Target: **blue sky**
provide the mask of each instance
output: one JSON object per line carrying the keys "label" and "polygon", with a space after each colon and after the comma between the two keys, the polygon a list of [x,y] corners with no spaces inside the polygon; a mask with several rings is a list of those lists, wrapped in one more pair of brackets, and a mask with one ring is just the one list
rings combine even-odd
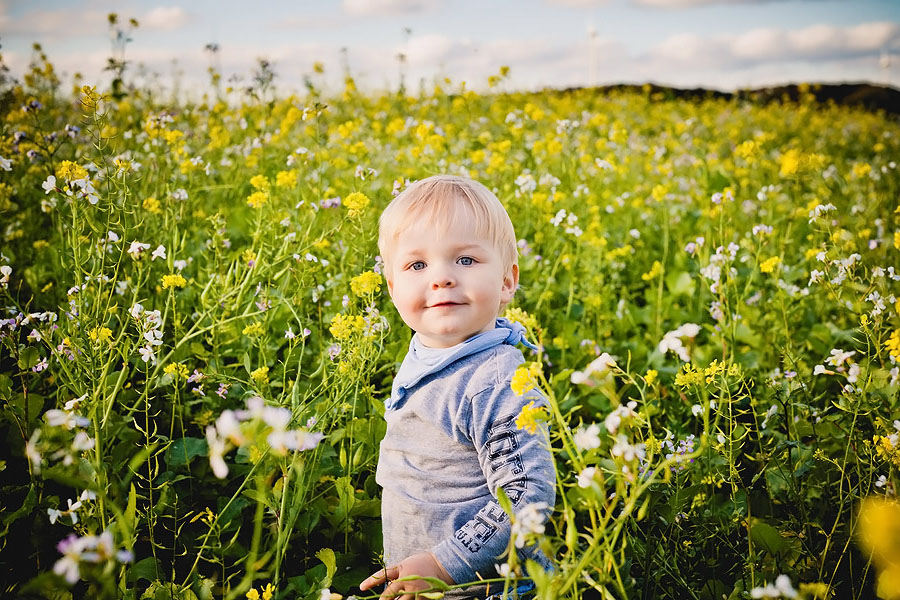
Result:
{"label": "blue sky", "polygon": [[276,83],[281,90],[301,89],[303,78],[319,60],[327,66],[322,84],[337,87],[341,74],[341,47],[360,86],[368,88],[396,87],[399,77],[398,53],[408,56],[404,71],[409,86],[444,75],[478,89],[502,64],[512,67],[507,87],[524,89],[644,81],[684,87],[700,86],[727,90],[797,81],[867,81],[900,87],[900,0],[348,0],[235,2],[207,0],[152,2],[140,0],[0,0],[0,42],[5,62],[18,77],[26,70],[33,42],[39,42],[65,79],[80,71],[89,83],[109,77],[101,71],[111,50],[105,14],[111,12],[140,21],[125,52],[134,73],[154,74],[158,85],[168,89],[177,78],[183,90],[204,86],[210,57],[203,49],[207,43],[219,44],[218,65],[226,79],[234,74],[246,81],[259,57],[271,61],[278,75]]}

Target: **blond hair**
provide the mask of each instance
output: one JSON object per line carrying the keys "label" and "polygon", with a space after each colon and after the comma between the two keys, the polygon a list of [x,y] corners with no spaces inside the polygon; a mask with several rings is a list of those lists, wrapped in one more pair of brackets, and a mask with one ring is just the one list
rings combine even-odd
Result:
{"label": "blond hair", "polygon": [[517,246],[513,225],[505,209],[497,197],[481,183],[464,177],[448,175],[436,175],[413,183],[397,196],[382,212],[379,222],[378,248],[387,268],[390,264],[391,253],[399,235],[415,223],[444,230],[450,223],[469,216],[474,224],[474,234],[492,242],[499,253],[505,270],[517,264]]}

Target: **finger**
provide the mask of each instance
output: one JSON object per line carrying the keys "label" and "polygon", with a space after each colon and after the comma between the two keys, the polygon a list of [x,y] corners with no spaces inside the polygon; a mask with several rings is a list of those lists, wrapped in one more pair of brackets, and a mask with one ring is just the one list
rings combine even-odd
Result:
{"label": "finger", "polygon": [[378,585],[389,582],[392,579],[396,579],[399,575],[399,567],[387,567],[375,572],[360,584],[360,589],[364,591],[369,589],[376,585]]}
{"label": "finger", "polygon": [[[404,582],[393,581],[382,592],[379,600],[395,600],[401,597],[404,592]],[[390,569],[388,569],[388,573],[390,574]]]}

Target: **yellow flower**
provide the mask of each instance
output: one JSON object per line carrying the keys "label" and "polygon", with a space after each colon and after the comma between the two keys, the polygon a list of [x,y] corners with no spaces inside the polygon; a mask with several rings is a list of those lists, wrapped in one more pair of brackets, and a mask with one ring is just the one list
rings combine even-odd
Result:
{"label": "yellow flower", "polygon": [[790,149],[782,155],[779,162],[780,164],[780,170],[779,174],[783,177],[794,175],[799,171],[802,157],[801,153],[795,149]]}
{"label": "yellow flower", "polygon": [[773,272],[776,266],[780,263],[781,259],[777,256],[774,256],[769,258],[762,262],[759,266],[762,273],[769,273]]}
{"label": "yellow flower", "polygon": [[258,191],[267,192],[270,190],[270,181],[263,175],[259,174],[254,176],[250,179],[250,183],[253,188]]}
{"label": "yellow flower", "polygon": [[262,335],[265,331],[261,323],[259,322],[255,322],[250,324],[243,328],[242,334],[246,336],[253,336]]}
{"label": "yellow flower", "polygon": [[900,230],[898,230],[894,232],[893,239],[893,245],[895,249],[900,249]]}
{"label": "yellow flower", "polygon": [[852,171],[853,175],[857,178],[861,178],[867,176],[871,171],[871,166],[867,163],[858,163],[853,165]]}
{"label": "yellow flower", "polygon": [[546,420],[547,414],[544,407],[535,407],[533,400],[523,407],[515,422],[517,429],[523,429],[531,434],[536,433],[539,422]]}
{"label": "yellow flower", "polygon": [[187,283],[186,279],[180,274],[170,274],[168,275],[164,275],[162,279],[162,285],[163,289],[176,288],[184,288]]}
{"label": "yellow flower", "polygon": [[55,175],[58,179],[70,181],[83,179],[88,177],[88,173],[85,168],[71,161],[65,160],[60,163]]}
{"label": "yellow flower", "polygon": [[247,197],[247,204],[253,208],[259,208],[265,204],[268,200],[268,193],[264,191],[256,191]]}
{"label": "yellow flower", "polygon": [[892,333],[888,340],[883,343],[889,352],[891,356],[895,358],[895,360],[900,360],[900,329],[895,329]]}
{"label": "yellow flower", "polygon": [[861,502],[858,523],[858,538],[859,544],[879,570],[877,595],[882,598],[897,600],[900,596],[900,504],[897,500],[878,497],[868,497]]}
{"label": "yellow flower", "polygon": [[508,308],[505,312],[503,316],[510,321],[521,324],[527,329],[531,331],[534,331],[538,329],[538,324],[536,318],[529,314],[521,308],[516,307],[512,308]]}
{"label": "yellow flower", "polygon": [[281,171],[276,174],[276,187],[283,188],[291,188],[296,186],[298,179],[298,170],[291,170],[289,171]]}
{"label": "yellow flower", "polygon": [[691,385],[703,383],[704,379],[704,375],[703,372],[696,369],[689,362],[682,366],[683,371],[677,374],[676,373],[675,384],[682,387],[687,387]]}
{"label": "yellow flower", "polygon": [[262,600],[271,600],[274,594],[274,588],[271,583],[267,583],[262,593]]}
{"label": "yellow flower", "polygon": [[361,331],[365,328],[365,320],[361,315],[351,316],[341,314],[337,314],[332,320],[329,330],[336,340],[343,340],[348,338],[356,332]]}
{"label": "yellow flower", "polygon": [[161,214],[162,212],[159,201],[154,197],[148,197],[143,201],[142,205],[145,210],[154,214]]}
{"label": "yellow flower", "polygon": [[382,279],[381,275],[372,271],[367,271],[353,278],[350,283],[351,289],[355,295],[360,297],[376,293],[381,290],[380,289]]}
{"label": "yellow flower", "polygon": [[653,262],[653,264],[649,272],[642,274],[641,277],[644,281],[648,281],[653,279],[658,276],[662,273],[662,266],[659,260]]}
{"label": "yellow flower", "polygon": [[112,336],[112,332],[109,328],[102,326],[96,327],[89,331],[88,335],[91,341],[107,342],[111,341]]}
{"label": "yellow flower", "polygon": [[370,203],[370,198],[359,192],[353,192],[344,199],[343,204],[348,210],[348,214],[351,218],[361,213],[366,206]]}
{"label": "yellow flower", "polygon": [[900,446],[894,443],[897,438],[877,435],[873,437],[875,454],[883,460],[894,464],[898,468],[900,468]]}
{"label": "yellow flower", "polygon": [[178,363],[169,363],[164,369],[164,373],[173,376],[173,379],[187,379],[189,375],[188,374],[188,368],[184,364]]}
{"label": "yellow flower", "polygon": [[266,383],[269,381],[268,373],[270,369],[266,366],[264,366],[256,369],[250,373],[250,376],[253,381],[259,385]]}
{"label": "yellow flower", "polygon": [[260,595],[259,593],[256,589],[252,588],[246,593],[246,599],[249,600],[260,600]]}
{"label": "yellow flower", "polygon": [[643,378],[648,386],[652,386],[656,381],[658,377],[658,373],[655,369],[650,369]]}
{"label": "yellow flower", "polygon": [[541,371],[540,364],[535,362],[530,362],[517,368],[513,375],[510,386],[512,390],[517,396],[521,396],[536,386],[538,377]]}
{"label": "yellow flower", "polygon": [[96,108],[102,97],[99,93],[97,93],[94,86],[83,85],[81,89],[82,95],[81,101],[84,107],[92,111]]}

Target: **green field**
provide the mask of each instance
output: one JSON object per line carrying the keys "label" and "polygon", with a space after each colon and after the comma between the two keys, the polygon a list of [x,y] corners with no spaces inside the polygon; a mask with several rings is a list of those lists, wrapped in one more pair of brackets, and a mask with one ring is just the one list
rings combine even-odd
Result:
{"label": "green field", "polygon": [[859,598],[900,597],[900,437],[900,290],[899,125],[894,117],[815,102],[806,88],[799,100],[758,104],[745,99],[678,99],[656,90],[475,93],[444,79],[417,93],[362,93],[349,77],[341,94],[324,94],[311,80],[305,96],[280,95],[262,73],[251,89],[226,90],[215,77],[203,102],[166,103],[153,89],[75,87],[60,82],[44,58],[18,83],[0,89],[0,298],[0,424],[4,449],[0,463],[1,594],[22,598],[319,598],[360,594],[355,585],[380,566],[379,490],[373,479],[386,397],[410,336],[384,290],[375,240],[379,212],[407,182],[438,173],[465,174],[491,187],[507,208],[520,241],[521,286],[506,316],[523,323],[541,348],[517,376],[516,386],[543,388],[552,408],[522,417],[547,421],[558,470],[557,506],[543,532],[527,532],[556,562],[556,571],[545,573],[506,557],[508,581],[530,572],[541,598]]}

